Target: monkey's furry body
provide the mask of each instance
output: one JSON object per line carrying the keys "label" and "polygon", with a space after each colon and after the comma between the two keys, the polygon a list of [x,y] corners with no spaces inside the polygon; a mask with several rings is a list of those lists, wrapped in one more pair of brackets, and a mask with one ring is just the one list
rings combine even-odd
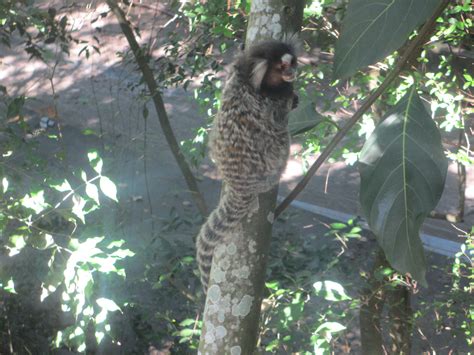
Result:
{"label": "monkey's furry body", "polygon": [[251,205],[258,194],[269,190],[277,184],[280,176],[285,167],[289,151],[289,140],[287,115],[293,104],[294,96],[291,82],[280,81],[276,84],[272,83],[270,63],[268,58],[276,57],[280,58],[286,53],[293,53],[292,46],[279,42],[267,42],[241,54],[231,67],[221,100],[221,108],[215,119],[209,142],[210,154],[218,169],[225,184],[224,192],[221,196],[218,206],[210,215],[207,221],[202,227],[197,238],[197,257],[203,288],[207,291],[214,249],[218,244],[229,240],[242,221],[251,210]]}

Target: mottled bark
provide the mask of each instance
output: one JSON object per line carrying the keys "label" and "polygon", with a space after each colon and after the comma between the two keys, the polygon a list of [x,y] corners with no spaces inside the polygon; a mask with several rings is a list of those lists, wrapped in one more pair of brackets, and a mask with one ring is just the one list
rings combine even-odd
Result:
{"label": "mottled bark", "polygon": [[[278,188],[276,187],[269,192],[258,196],[258,203],[252,213],[226,245],[221,245],[215,250],[209,286],[203,318],[204,322],[202,332],[198,354],[218,354],[245,355],[254,353],[258,335],[260,312],[266,272],[266,262],[270,245],[273,216]],[[292,1],[288,0],[253,0],[248,25],[246,47],[261,40],[270,38],[281,39],[284,33],[292,34],[298,31],[301,25],[304,4],[303,0]]]}

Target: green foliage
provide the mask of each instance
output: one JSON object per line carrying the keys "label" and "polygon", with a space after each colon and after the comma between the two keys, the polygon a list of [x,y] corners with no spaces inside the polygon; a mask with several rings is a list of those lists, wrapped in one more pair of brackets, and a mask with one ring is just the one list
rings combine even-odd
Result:
{"label": "green foliage", "polygon": [[[345,321],[349,313],[342,310],[352,299],[347,295],[342,285],[336,282],[327,280],[316,282],[313,286],[315,292],[309,292],[302,290],[283,289],[277,281],[269,282],[266,285],[271,294],[265,300],[266,310],[263,314],[263,335],[272,339],[265,346],[265,351],[271,353],[278,353],[284,349],[310,354],[319,354],[331,352],[333,336],[346,328],[339,321]],[[321,308],[319,317],[310,317],[315,302],[321,302],[322,299],[328,302]],[[312,334],[309,339],[299,332],[303,330]],[[338,302],[344,302],[341,306]],[[310,353],[309,348],[314,351]]]}
{"label": "green foliage", "polygon": [[426,267],[423,248],[419,234],[419,230],[425,218],[437,204],[443,191],[447,170],[447,160],[444,155],[439,133],[434,123],[425,109],[413,86],[411,90],[394,108],[377,127],[365,144],[360,156],[361,190],[360,194],[361,204],[371,229],[375,234],[388,260],[394,268],[403,273],[409,273],[422,284],[426,284],[425,277]]}
{"label": "green foliage", "polygon": [[41,9],[34,5],[34,0],[15,1],[9,0],[4,0],[0,5],[0,42],[10,47],[11,43],[11,38],[14,33],[18,33],[21,37],[25,38],[24,50],[32,57],[43,59],[45,52],[45,48],[48,44],[57,43],[63,52],[69,53],[69,43],[72,39],[67,30],[68,20],[66,16],[56,19],[57,10],[51,7],[46,10]]}
{"label": "green foliage", "polygon": [[470,347],[474,346],[474,303],[470,301],[474,295],[474,227],[471,227],[471,231],[465,235],[466,239],[464,243],[461,246],[461,250],[456,254],[454,262],[452,266],[453,278],[453,283],[451,291],[454,299],[459,298],[461,303],[466,305],[463,310],[464,315],[460,329],[461,328],[465,336],[465,340]]}
{"label": "green foliage", "polygon": [[[18,132],[28,132],[28,125],[23,120],[22,111],[28,96],[9,98],[5,87],[0,85],[5,119],[18,119],[18,126],[5,128],[2,120],[1,133],[7,133],[8,143],[2,147],[0,166],[0,250],[11,265],[0,270],[0,292],[11,297],[0,312],[1,318],[28,312],[14,307],[35,290],[25,289],[17,261],[21,258],[28,260],[28,274],[34,270],[42,306],[55,299],[68,321],[60,325],[56,322],[43,339],[54,339],[54,346],[83,351],[92,340],[97,343],[119,339],[123,327],[113,325],[110,315],[124,317],[136,336],[140,353],[158,338],[175,337],[173,352],[187,354],[196,351],[202,323],[195,315],[196,305],[188,290],[196,288],[195,265],[190,243],[179,244],[175,238],[162,238],[165,233],[184,235],[183,228],[195,228],[201,222],[177,209],[170,209],[151,245],[140,245],[147,261],[141,270],[126,280],[126,262],[137,251],[121,239],[103,232],[103,214],[118,198],[117,187],[106,171],[107,161],[94,149],[87,154],[88,166],[67,175],[50,172],[46,159],[32,154],[34,143],[26,143]],[[291,129],[303,146],[301,157],[305,159],[321,152],[344,121],[386,76],[398,58],[394,52],[429,14],[427,4],[433,8],[438,1],[384,1],[369,6],[370,11],[355,13],[357,5],[362,6],[368,1],[351,1],[346,11],[347,0],[315,0],[306,2],[304,36],[309,54],[317,45],[328,58],[301,67],[298,85],[300,104],[291,119]],[[346,223],[329,223],[316,244],[302,238],[297,242],[279,241],[282,246],[270,261],[271,282],[267,283],[268,293],[264,304],[261,343],[267,353],[320,353],[339,352],[338,341],[353,328],[361,281],[357,276],[374,244],[354,249],[354,243],[368,243],[355,219]],[[204,122],[192,138],[181,143],[189,161],[197,167],[205,154],[208,128],[220,105],[219,99],[222,88],[220,73],[242,41],[250,1],[213,0],[204,2],[188,2],[172,11],[178,15],[166,31],[165,54],[154,61],[154,72],[161,89],[173,86],[192,88]],[[417,104],[424,125],[433,126],[433,120],[445,131],[464,132],[473,111],[468,102],[474,87],[472,72],[462,60],[462,50],[472,50],[472,0],[453,1],[438,21],[436,31],[413,64],[412,75],[403,74],[363,118],[356,129],[347,136],[342,147],[330,157],[352,163],[357,160],[364,138],[368,138],[385,113],[404,96],[412,94],[415,80],[422,97],[431,107],[432,119]],[[66,53],[69,40],[68,18],[51,9],[45,10],[26,1],[3,1],[0,5],[0,41],[13,46],[12,36],[21,36],[25,41],[25,49],[33,56],[48,61],[48,49],[53,43]],[[441,293],[436,318],[457,323],[469,346],[473,346],[472,273],[472,231],[452,268],[453,282],[450,295]],[[449,159],[467,166],[473,163],[472,151],[462,142],[447,153]],[[379,281],[389,280],[391,286],[407,284],[406,278],[385,267],[375,275]],[[336,52],[335,74],[345,78],[362,67],[380,61],[367,72],[358,72],[346,81],[328,82],[333,75],[331,54]],[[110,280],[137,293],[127,297],[103,288]],[[19,173],[11,169],[9,163],[18,158],[20,149],[25,149],[25,163]],[[391,263],[396,267],[406,252],[398,244]],[[37,326],[43,322],[13,318],[13,324]],[[143,289],[151,290],[157,302],[151,303],[141,294]],[[27,339],[14,344],[18,352],[27,351]],[[99,38],[93,35],[94,51],[99,52]],[[347,16],[338,42],[342,16],[346,12]],[[374,193],[376,184],[366,184],[366,191]],[[291,226],[296,234],[301,231],[301,225]],[[382,9],[387,16],[382,19],[376,9]],[[7,329],[0,321],[0,336]],[[411,221],[416,228],[421,222],[419,218]],[[421,214],[425,215],[430,209],[426,205]],[[87,46],[80,51],[89,56]],[[143,117],[149,117],[144,104]],[[408,3],[416,8],[407,12]],[[131,88],[140,87],[138,80]],[[337,249],[328,244],[337,242]],[[413,207],[409,212],[421,212]],[[380,135],[381,124],[375,134]],[[418,144],[427,142],[420,138]]]}
{"label": "green foliage", "polygon": [[399,48],[407,39],[410,33],[419,25],[428,19],[441,0],[404,0],[394,1],[386,0],[375,2],[368,0],[354,0],[349,3],[346,15],[343,21],[341,35],[336,44],[334,67],[334,77],[339,78],[345,78],[351,75],[357,70],[377,62]]}
{"label": "green foliage", "polygon": [[291,111],[289,115],[289,121],[288,123],[290,134],[293,137],[307,132],[311,130],[326,119],[321,115],[314,109],[315,105],[314,102],[303,102],[298,103],[298,107]]}
{"label": "green foliage", "polygon": [[250,4],[246,1],[238,1],[216,0],[204,3],[194,3],[188,2],[178,9],[178,23],[187,29],[184,35],[171,33],[165,46],[166,56],[161,57],[157,64],[158,81],[163,87],[174,86],[180,86],[187,89],[194,79],[202,75],[202,79],[198,87],[194,89],[194,97],[199,106],[200,112],[206,119],[205,124],[195,132],[195,137],[182,141],[181,146],[188,160],[196,168],[205,156],[207,140],[207,130],[218,109],[221,84],[217,74],[223,70],[222,60],[216,59],[216,54],[225,55],[229,49],[235,48],[243,37],[245,21],[244,14]]}
{"label": "green foliage", "polygon": [[[23,172],[17,168],[9,169],[21,155],[25,147],[16,147],[13,135],[10,140],[1,142],[8,153],[4,154],[0,163],[1,184],[0,223],[2,232],[0,236],[0,248],[11,260],[11,265],[4,268],[0,274],[1,291],[18,295],[2,309],[2,316],[15,324],[15,317],[10,308],[30,293],[23,288],[23,278],[30,279],[31,275],[18,275],[14,266],[31,253],[45,271],[38,286],[40,290],[38,302],[49,304],[53,298],[59,301],[59,308],[50,309],[51,313],[69,319],[61,329],[54,323],[50,335],[55,339],[54,344],[58,347],[66,345],[79,351],[85,351],[87,333],[91,328],[97,343],[101,341],[105,335],[110,333],[109,313],[120,311],[120,307],[111,299],[101,294],[100,288],[106,275],[114,275],[125,279],[125,269],[119,262],[134,255],[124,244],[124,240],[112,240],[100,231],[89,228],[90,221],[94,220],[100,214],[105,202],[103,197],[117,201],[117,189],[114,182],[102,172],[104,163],[97,150],[90,150],[87,155],[90,165],[90,172],[80,169],[75,172],[75,177],[81,177],[82,184],[79,179],[45,175],[42,180],[28,183],[26,171],[20,180],[15,172]],[[21,115],[21,105],[17,105],[15,115]],[[31,159],[37,160],[31,151]],[[21,344],[16,349],[21,349]]]}

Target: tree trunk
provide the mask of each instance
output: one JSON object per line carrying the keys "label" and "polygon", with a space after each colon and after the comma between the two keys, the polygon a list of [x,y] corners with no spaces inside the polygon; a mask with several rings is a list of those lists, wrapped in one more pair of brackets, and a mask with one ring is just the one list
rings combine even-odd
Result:
{"label": "tree trunk", "polygon": [[[278,190],[276,186],[272,191],[258,196],[258,211],[247,219],[242,222],[242,227],[233,237],[230,243],[218,246],[214,252],[212,269],[203,318],[203,325],[198,354],[206,355],[215,354],[245,355],[254,353],[258,336],[260,311],[266,271],[266,262],[270,244],[274,210]],[[270,38],[281,39],[284,33],[292,34],[297,32],[301,26],[304,4],[304,0],[261,0],[252,2],[251,12],[248,24],[246,43],[247,47],[261,40]],[[224,281],[219,283],[215,280]]]}

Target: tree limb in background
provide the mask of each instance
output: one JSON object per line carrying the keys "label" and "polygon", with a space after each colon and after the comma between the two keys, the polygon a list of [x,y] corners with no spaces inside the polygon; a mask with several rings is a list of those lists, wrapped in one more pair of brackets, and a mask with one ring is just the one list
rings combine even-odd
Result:
{"label": "tree limb in background", "polygon": [[195,178],[180,148],[170,124],[165,107],[152,71],[145,56],[143,51],[140,47],[133,33],[131,26],[124,13],[115,0],[106,0],[107,3],[116,17],[123,33],[126,38],[135,57],[137,63],[143,76],[145,82],[150,92],[158,117],[162,130],[172,153],[182,173],[191,192],[198,209],[202,216],[207,216],[208,212],[205,202],[200,192]]}
{"label": "tree limb in background", "polygon": [[291,203],[296,197],[306,186],[316,172],[330,155],[339,143],[370,107],[378,98],[398,76],[410,60],[417,52],[418,47],[422,45],[427,37],[436,25],[436,20],[441,14],[451,1],[443,0],[429,19],[423,26],[414,40],[408,45],[407,49],[403,55],[398,61],[396,66],[372,95],[364,102],[360,108],[335,136],[313,164],[304,177],[275,210],[275,217],[278,217]]}

